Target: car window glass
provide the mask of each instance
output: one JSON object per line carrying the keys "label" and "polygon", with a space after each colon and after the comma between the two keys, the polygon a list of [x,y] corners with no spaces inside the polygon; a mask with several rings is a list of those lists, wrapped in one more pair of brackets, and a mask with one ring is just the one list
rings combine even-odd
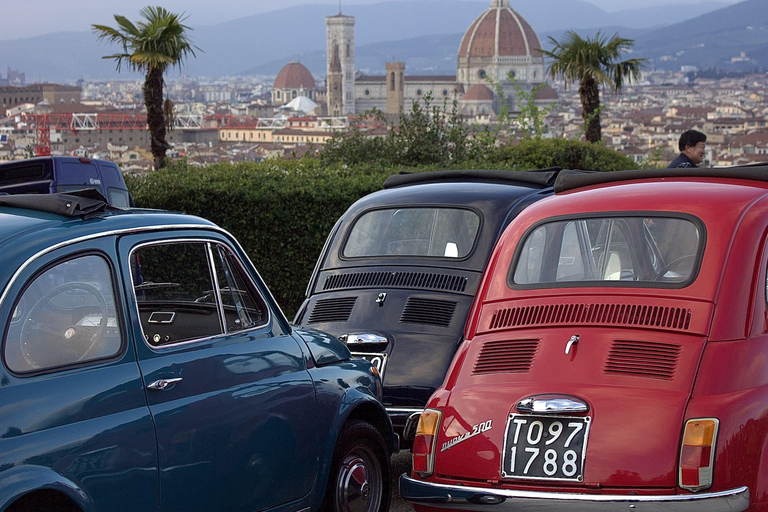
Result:
{"label": "car window glass", "polygon": [[59,263],[36,277],[25,289],[15,306],[11,322],[6,331],[4,347],[4,357],[10,369],[16,372],[27,372],[80,363],[113,356],[119,352],[122,345],[115,304],[116,304],[110,268],[103,256],[87,255]]}
{"label": "car window glass", "polygon": [[109,187],[107,193],[108,191],[108,200],[111,205],[121,208],[128,208],[130,205],[129,193],[124,190],[112,187]]}
{"label": "car window glass", "polygon": [[223,333],[219,313],[216,290],[208,259],[207,244],[203,242],[184,242],[159,244],[140,247],[131,256],[132,279],[144,337],[152,345],[156,346],[216,335]]}
{"label": "car window glass", "polygon": [[512,284],[525,285],[550,283],[607,281],[655,283],[685,283],[696,273],[702,236],[696,224],[690,220],[679,218],[628,216],[596,219],[570,219],[542,224],[532,231],[525,239],[512,269]]}
{"label": "car window glass", "polygon": [[355,222],[343,250],[343,256],[349,257],[396,256],[427,256],[451,258],[464,258],[472,251],[480,223],[480,217],[473,211],[453,208],[394,208],[368,212],[364,214]]}
{"label": "car window glass", "polygon": [[222,246],[216,246],[214,252],[214,264],[226,321],[226,327],[228,332],[251,328],[266,323],[268,317],[266,305],[261,297],[253,288],[250,281],[246,276],[236,257]]}

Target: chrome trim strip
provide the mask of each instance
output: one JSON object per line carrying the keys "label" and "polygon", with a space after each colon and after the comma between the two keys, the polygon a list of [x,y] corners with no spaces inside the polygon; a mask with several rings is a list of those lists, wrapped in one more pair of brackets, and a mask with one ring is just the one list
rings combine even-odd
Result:
{"label": "chrome trim strip", "polygon": [[484,512],[489,511],[509,512],[523,510],[527,512],[592,512],[613,511],[623,509],[634,509],[646,512],[736,512],[747,510],[750,503],[750,490],[745,486],[725,491],[699,494],[671,495],[628,495],[563,493],[497,489],[433,483],[415,479],[403,474],[399,480],[400,494],[402,498],[412,503],[434,507]]}

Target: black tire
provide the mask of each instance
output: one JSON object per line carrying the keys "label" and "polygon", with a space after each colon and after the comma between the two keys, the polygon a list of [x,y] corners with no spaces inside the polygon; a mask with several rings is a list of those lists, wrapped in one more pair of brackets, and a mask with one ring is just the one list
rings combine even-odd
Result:
{"label": "black tire", "polygon": [[389,509],[391,490],[390,460],[383,437],[375,427],[363,421],[354,420],[347,423],[342,429],[335,447],[325,496],[320,509],[321,512],[384,512]]}

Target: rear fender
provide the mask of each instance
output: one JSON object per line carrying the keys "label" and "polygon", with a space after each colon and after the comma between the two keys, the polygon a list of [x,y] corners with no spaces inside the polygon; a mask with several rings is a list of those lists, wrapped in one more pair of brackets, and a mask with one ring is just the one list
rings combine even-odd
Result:
{"label": "rear fender", "polygon": [[47,467],[31,465],[25,465],[7,469],[0,474],[0,511],[5,509],[18,499],[30,493],[41,490],[53,490],[65,495],[71,499],[85,512],[95,512],[95,507],[89,496],[78,485]]}

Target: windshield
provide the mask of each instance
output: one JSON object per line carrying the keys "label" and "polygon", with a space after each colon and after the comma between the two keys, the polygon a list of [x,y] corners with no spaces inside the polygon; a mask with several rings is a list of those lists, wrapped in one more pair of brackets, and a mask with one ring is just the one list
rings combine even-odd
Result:
{"label": "windshield", "polygon": [[480,224],[479,215],[473,211],[464,209],[439,207],[427,208],[397,208],[369,211],[357,219],[351,231],[343,250],[344,257],[403,256],[427,256],[451,258],[464,258],[471,252]]}
{"label": "windshield", "polygon": [[604,218],[570,219],[541,224],[528,234],[510,271],[510,285],[540,285],[555,284],[573,286],[617,281],[619,286],[642,282],[645,286],[663,285],[686,286],[696,275],[703,246],[703,231],[690,219],[653,216],[617,216]]}

